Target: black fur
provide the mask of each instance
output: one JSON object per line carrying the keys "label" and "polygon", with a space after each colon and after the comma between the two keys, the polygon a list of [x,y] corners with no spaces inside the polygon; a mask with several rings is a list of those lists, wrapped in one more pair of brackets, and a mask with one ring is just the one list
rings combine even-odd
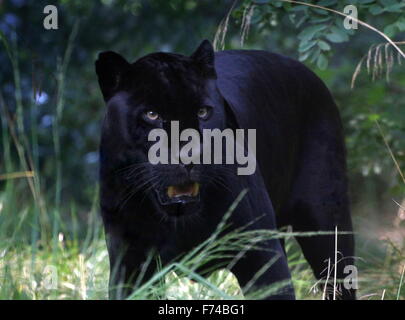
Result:
{"label": "black fur", "polygon": [[[289,225],[296,231],[334,231],[336,225],[339,231],[352,231],[347,192],[345,153],[340,117],[336,106],[328,90],[319,78],[299,62],[280,55],[261,51],[230,50],[214,53],[210,43],[205,40],[191,57],[168,53],[152,53],[131,64],[114,52],[101,53],[95,67],[107,106],[106,116],[103,125],[100,151],[101,207],[106,234],[111,266],[110,288],[123,284],[132,288],[150,250],[158,251],[164,265],[201,242],[211,234],[229,207],[244,188],[249,190],[230,218],[231,226],[235,228],[243,226],[256,219],[249,229],[274,229]],[[171,120],[179,120],[181,129],[226,128],[254,128],[257,132],[257,170],[252,176],[238,176],[227,165],[152,165],[148,162],[147,153],[151,143],[147,141],[148,132],[155,127],[167,129]],[[271,250],[249,251],[232,268],[242,288],[271,258],[278,257],[273,265],[257,279],[255,288],[291,278],[281,243],[277,240],[271,240],[265,245]],[[334,259],[334,236],[298,237],[298,241],[317,278],[325,277],[326,259]],[[200,200],[191,203],[162,205],[157,196],[166,186],[181,183],[190,180],[201,183]],[[353,263],[353,236],[340,234],[338,242],[339,257],[338,278],[344,278],[343,267]],[[284,290],[268,297],[275,299],[294,299],[294,294],[290,285]],[[199,107],[210,105],[212,114],[208,120],[198,120],[197,113]],[[161,120],[152,122],[143,115],[149,109],[161,114]],[[342,299],[354,299],[354,291],[342,288]],[[146,270],[145,280],[156,270],[152,262]],[[122,298],[129,293],[129,289],[122,292]],[[118,290],[114,290],[111,297],[116,297]]]}

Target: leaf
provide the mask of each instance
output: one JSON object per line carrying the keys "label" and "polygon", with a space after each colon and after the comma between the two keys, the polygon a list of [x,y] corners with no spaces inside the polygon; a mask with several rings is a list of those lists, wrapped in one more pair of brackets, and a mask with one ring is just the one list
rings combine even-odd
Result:
{"label": "leaf", "polygon": [[334,26],[331,29],[331,33],[327,34],[326,37],[329,41],[336,43],[339,43],[344,42],[349,40],[349,38],[346,32],[341,29]]}
{"label": "leaf", "polygon": [[304,52],[308,50],[314,46],[316,45],[316,41],[307,41],[305,42],[301,41],[299,47],[298,51],[300,52]]}
{"label": "leaf", "polygon": [[319,41],[318,42],[318,46],[319,46],[321,50],[325,51],[329,51],[331,49],[330,45],[326,42],[322,40],[321,40]]}
{"label": "leaf", "polygon": [[391,6],[397,4],[397,1],[395,0],[379,0],[379,1],[384,7]]}
{"label": "leaf", "polygon": [[382,115],[378,114],[373,113],[373,114],[368,115],[368,120],[372,122],[374,122],[380,120],[381,116]]}
{"label": "leaf", "polygon": [[321,53],[321,50],[318,47],[314,48],[314,50],[309,51],[311,52],[310,57],[309,59],[311,63],[315,63],[315,60],[316,62],[318,58]]}
{"label": "leaf", "polygon": [[318,57],[317,61],[317,65],[319,69],[324,70],[327,68],[328,64],[328,60],[325,55],[321,53]]}
{"label": "leaf", "polygon": [[376,5],[372,5],[369,10],[370,10],[370,13],[374,15],[377,15],[383,12],[384,12],[384,8],[380,7],[382,6]]}
{"label": "leaf", "polygon": [[270,0],[256,0],[255,3],[260,4],[265,4],[270,2]]}
{"label": "leaf", "polygon": [[311,8],[311,10],[320,15],[329,15],[329,11],[325,10],[326,9],[315,8]]}
{"label": "leaf", "polygon": [[297,29],[298,28],[308,19],[308,15],[303,15],[298,21],[296,24]]}
{"label": "leaf", "polygon": [[397,26],[400,31],[405,31],[405,18],[400,18],[402,19],[399,19],[396,23]]}
{"label": "leaf", "polygon": [[296,17],[296,15],[294,12],[293,14],[289,14],[288,17],[291,23],[294,24],[296,23],[296,19],[295,21]]}
{"label": "leaf", "polygon": [[315,17],[311,18],[311,22],[314,23],[321,23],[326,22],[330,20],[331,20],[331,16],[325,16],[321,17]]}
{"label": "leaf", "polygon": [[396,13],[400,13],[403,11],[401,10],[404,6],[405,8],[405,3],[399,3],[389,6],[385,7],[385,11]]}
{"label": "leaf", "polygon": [[335,0],[322,0],[318,2],[317,5],[323,6],[325,7],[333,5],[334,5],[338,2]]}
{"label": "leaf", "polygon": [[297,12],[300,11],[308,11],[308,8],[310,7],[303,5],[297,5],[293,7],[292,6],[291,11]]}
{"label": "leaf", "polygon": [[279,8],[283,6],[283,2],[273,1],[272,0],[271,5],[272,5],[277,8]]}
{"label": "leaf", "polygon": [[301,41],[305,42],[311,40],[317,32],[324,30],[327,26],[322,24],[320,25],[313,25],[306,28],[298,35],[298,38],[302,40]]}
{"label": "leaf", "polygon": [[330,34],[327,34],[326,37],[329,41],[336,43],[340,43],[345,41],[344,39],[337,34],[333,34],[334,33]]}
{"label": "leaf", "polygon": [[392,25],[387,25],[384,29],[384,33],[389,37],[393,37],[395,35],[396,31],[396,26],[397,28],[396,24],[390,24]]}
{"label": "leaf", "polygon": [[358,3],[361,4],[366,4],[374,2],[376,0],[358,0]]}
{"label": "leaf", "polygon": [[300,60],[301,62],[306,60],[309,56],[311,53],[311,51],[308,51],[302,54],[300,54],[299,58],[299,62]]}

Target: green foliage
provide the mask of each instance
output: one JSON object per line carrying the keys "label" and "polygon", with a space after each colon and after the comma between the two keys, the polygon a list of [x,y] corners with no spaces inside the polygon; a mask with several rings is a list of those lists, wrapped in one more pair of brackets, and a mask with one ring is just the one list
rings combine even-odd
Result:
{"label": "green foliage", "polygon": [[[388,190],[383,197],[388,197],[388,194],[399,196],[405,192],[405,187],[376,124],[377,119],[384,130],[385,138],[402,171],[405,170],[404,146],[405,135],[404,103],[402,85],[404,80],[403,59],[399,52],[390,45],[383,43],[380,35],[360,25],[358,30],[348,30],[343,26],[344,17],[334,12],[311,7],[307,5],[290,3],[283,1],[245,1],[232,13],[236,23],[251,31],[249,41],[243,41],[248,46],[259,41],[267,48],[294,56],[313,67],[317,67],[317,72],[327,83],[331,89],[341,110],[347,139],[349,166],[352,177],[364,175],[370,178],[385,177]],[[358,17],[367,23],[388,33],[403,48],[403,43],[400,38],[404,19],[403,9],[405,5],[403,1],[359,1],[350,2],[358,8]],[[306,3],[324,7],[328,9],[343,12],[345,6],[339,1],[306,1]],[[354,87],[354,91],[348,92],[350,81]],[[251,17],[246,14],[250,9],[253,13]],[[397,177],[393,181],[389,178],[392,174]],[[355,194],[362,192],[355,187]],[[370,84],[370,78],[376,82]],[[283,30],[282,34],[276,30]],[[243,35],[247,39],[246,31]],[[386,79],[381,79],[384,74]]]}
{"label": "green foliage", "polygon": [[[326,69],[328,65],[328,61],[332,56],[331,45],[348,42],[356,34],[356,29],[346,29],[343,24],[345,17],[333,12],[300,4],[293,4],[279,0],[274,1],[245,1],[241,7],[234,12],[234,18],[241,19],[244,13],[250,6],[255,6],[254,16],[250,22],[248,22],[263,28],[273,28],[277,26],[286,15],[294,26],[300,31],[298,35],[299,43],[298,42],[299,57],[300,61],[309,61],[316,64],[320,69]],[[355,5],[358,11],[358,17],[380,16],[384,13],[384,30],[388,36],[392,37],[404,30],[404,19],[403,10],[405,3],[401,0],[384,0],[376,1],[367,0],[363,1],[352,1],[346,4]],[[334,0],[325,0],[321,1],[306,1],[306,3],[320,6],[343,13],[344,6],[341,2]]]}

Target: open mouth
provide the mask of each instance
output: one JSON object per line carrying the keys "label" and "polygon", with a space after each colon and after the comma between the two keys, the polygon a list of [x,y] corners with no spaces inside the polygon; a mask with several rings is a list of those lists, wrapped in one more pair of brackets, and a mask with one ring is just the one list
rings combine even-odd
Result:
{"label": "open mouth", "polygon": [[160,192],[157,192],[159,200],[162,204],[166,204],[183,203],[183,204],[191,202],[198,201],[199,199],[200,187],[199,183],[190,181],[188,182],[176,185],[171,185],[167,187],[164,191],[160,189]]}
{"label": "open mouth", "polygon": [[181,197],[196,197],[199,193],[199,184],[195,182],[190,182],[185,184],[170,186],[167,189],[167,196],[171,199]]}

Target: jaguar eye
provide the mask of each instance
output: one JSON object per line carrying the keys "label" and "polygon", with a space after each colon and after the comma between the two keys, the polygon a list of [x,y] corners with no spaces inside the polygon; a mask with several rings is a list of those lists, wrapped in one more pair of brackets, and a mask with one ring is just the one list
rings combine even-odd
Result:
{"label": "jaguar eye", "polygon": [[203,119],[207,118],[207,117],[209,113],[208,107],[203,107],[199,109],[197,114],[199,118]]}
{"label": "jaguar eye", "polygon": [[151,120],[153,120],[153,121],[158,119],[159,118],[159,114],[157,112],[153,111],[148,111],[146,112],[145,113],[146,117]]}

